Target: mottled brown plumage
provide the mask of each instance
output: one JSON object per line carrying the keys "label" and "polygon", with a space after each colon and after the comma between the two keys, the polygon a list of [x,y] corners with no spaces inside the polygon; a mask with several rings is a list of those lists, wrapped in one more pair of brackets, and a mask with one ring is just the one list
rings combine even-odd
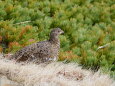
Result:
{"label": "mottled brown plumage", "polygon": [[25,47],[15,53],[11,58],[12,58],[19,62],[22,61],[28,61],[26,60],[30,61],[34,61],[34,60],[38,62],[41,62],[54,61],[58,60],[58,54],[60,46],[60,42],[58,38],[59,35],[65,32],[63,31],[59,28],[56,28],[52,30],[50,34],[49,40],[45,41],[38,42]]}

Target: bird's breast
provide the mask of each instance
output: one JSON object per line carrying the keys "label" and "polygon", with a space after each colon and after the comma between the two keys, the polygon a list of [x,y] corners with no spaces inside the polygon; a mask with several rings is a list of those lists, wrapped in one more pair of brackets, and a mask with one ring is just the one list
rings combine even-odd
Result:
{"label": "bird's breast", "polygon": [[60,46],[58,45],[52,45],[51,50],[52,54],[58,55]]}

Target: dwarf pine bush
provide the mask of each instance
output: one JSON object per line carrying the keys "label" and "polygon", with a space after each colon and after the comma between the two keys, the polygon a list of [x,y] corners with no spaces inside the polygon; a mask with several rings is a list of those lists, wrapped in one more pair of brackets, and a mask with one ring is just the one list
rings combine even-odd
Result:
{"label": "dwarf pine bush", "polygon": [[[115,21],[115,13],[114,9],[115,7],[114,0],[23,0],[25,1],[19,0],[1,0],[0,3],[0,51],[6,52],[4,53],[14,52],[25,46],[33,43],[39,41],[43,40],[48,39],[49,33],[51,29],[55,27],[59,27],[63,29],[65,33],[65,35],[60,37],[61,41],[61,45],[60,60],[66,59],[66,56],[71,61],[78,61],[78,62],[86,67],[94,69],[102,68],[104,70],[110,71],[114,76],[113,72],[115,72],[115,24],[114,19]],[[103,48],[98,49],[98,47],[108,44],[109,42],[109,45]],[[28,21],[30,22],[25,22]],[[20,23],[23,22],[25,23]]]}

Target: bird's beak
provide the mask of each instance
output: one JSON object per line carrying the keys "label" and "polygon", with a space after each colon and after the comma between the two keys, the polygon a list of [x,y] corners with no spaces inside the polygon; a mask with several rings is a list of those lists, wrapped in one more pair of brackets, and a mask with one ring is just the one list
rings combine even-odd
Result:
{"label": "bird's beak", "polygon": [[64,35],[64,31],[62,31],[61,34]]}

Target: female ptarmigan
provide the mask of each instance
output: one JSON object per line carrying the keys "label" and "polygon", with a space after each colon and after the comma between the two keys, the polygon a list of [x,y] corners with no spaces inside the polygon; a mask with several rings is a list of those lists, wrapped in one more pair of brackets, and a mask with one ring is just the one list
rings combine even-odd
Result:
{"label": "female ptarmigan", "polygon": [[60,47],[60,40],[58,38],[59,35],[64,33],[64,31],[59,28],[56,28],[52,30],[50,34],[49,40],[45,41],[38,42],[25,47],[15,53],[11,58],[14,59],[19,62],[22,61],[29,61],[27,60],[31,61],[36,60],[34,61],[43,62],[54,61],[58,60],[58,54]]}

